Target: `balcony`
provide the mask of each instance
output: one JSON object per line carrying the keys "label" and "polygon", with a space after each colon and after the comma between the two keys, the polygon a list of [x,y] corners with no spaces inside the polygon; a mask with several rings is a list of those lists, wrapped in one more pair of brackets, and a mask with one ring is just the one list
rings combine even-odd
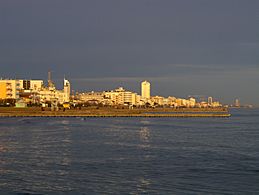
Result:
{"label": "balcony", "polygon": [[11,85],[7,85],[6,88],[7,89],[12,89],[12,86]]}

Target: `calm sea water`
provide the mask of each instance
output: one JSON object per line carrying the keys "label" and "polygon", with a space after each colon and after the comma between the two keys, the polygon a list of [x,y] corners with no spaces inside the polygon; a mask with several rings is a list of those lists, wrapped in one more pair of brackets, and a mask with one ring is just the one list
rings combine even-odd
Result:
{"label": "calm sea water", "polygon": [[252,109],[248,110],[232,110],[233,117],[229,118],[0,118],[0,194],[259,194],[259,110]]}

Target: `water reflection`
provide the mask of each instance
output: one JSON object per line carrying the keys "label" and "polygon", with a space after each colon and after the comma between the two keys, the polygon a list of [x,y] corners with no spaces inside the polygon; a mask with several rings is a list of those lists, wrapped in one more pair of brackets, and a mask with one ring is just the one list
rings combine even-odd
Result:
{"label": "water reflection", "polygon": [[141,120],[140,123],[144,125],[148,125],[151,124],[149,120]]}
{"label": "water reflection", "polygon": [[[66,189],[61,182],[71,174],[70,168],[71,164],[73,139],[71,127],[72,125],[69,120],[65,119],[51,120],[53,119],[43,120],[26,118],[17,122],[19,123],[14,130],[5,131],[5,136],[0,136],[1,142],[6,140],[8,147],[6,154],[4,152],[6,151],[6,147],[0,144],[0,174],[10,186],[14,186],[18,189],[25,189],[49,191],[51,187],[54,190],[60,188]],[[23,186],[16,182],[18,180],[23,180]],[[0,190],[2,181],[0,177]],[[15,179],[9,179],[12,175]],[[40,182],[44,179],[44,183]],[[3,152],[3,158],[1,157]]]}
{"label": "water reflection", "polygon": [[[6,162],[6,161],[1,158],[0,159],[0,174],[4,174],[5,173],[9,171],[5,168]],[[5,147],[6,146],[4,146],[0,144],[0,155],[1,155],[7,151]]]}
{"label": "water reflection", "polygon": [[6,147],[5,146],[0,144],[0,154],[6,152]]}
{"label": "water reflection", "polygon": [[141,127],[140,130],[139,134],[140,136],[140,140],[143,142],[148,143],[150,138],[150,131],[148,127]]}
{"label": "water reflection", "polygon": [[[151,157],[150,159],[151,145],[150,141],[151,139],[151,135],[150,130],[148,126],[150,123],[151,122],[147,120],[143,120],[139,122],[143,125],[139,130],[139,136],[141,152],[142,158],[145,162],[146,163],[151,163],[152,159]],[[151,181],[147,174],[141,170],[142,174],[137,177],[136,180],[138,182],[136,188],[136,192],[132,193],[135,194],[146,194],[150,191],[149,190],[151,183]]]}
{"label": "water reflection", "polygon": [[151,185],[151,181],[150,180],[143,177],[140,177],[138,180],[137,189],[137,193],[134,194],[139,194],[148,193],[150,185]]}

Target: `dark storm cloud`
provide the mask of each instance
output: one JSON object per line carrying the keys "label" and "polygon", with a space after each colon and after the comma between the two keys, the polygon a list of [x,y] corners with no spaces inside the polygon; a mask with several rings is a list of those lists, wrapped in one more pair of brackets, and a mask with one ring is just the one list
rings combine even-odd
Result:
{"label": "dark storm cloud", "polygon": [[[258,104],[259,94],[252,89],[258,88],[259,78],[244,82],[243,78],[251,77],[249,70],[258,71],[259,54],[258,28],[259,4],[257,0],[128,0],[86,0],[82,1],[54,0],[35,1],[31,0],[16,1],[2,0],[0,4],[0,54],[1,77],[44,78],[48,69],[52,69],[56,78],[62,78],[64,74],[74,80],[73,84],[74,89],[87,89],[110,88],[122,84],[137,91],[136,82],[147,78],[162,78],[154,81],[153,85],[159,87],[161,95],[170,93],[172,90],[176,96],[186,95],[187,91],[197,90],[197,93],[214,93],[227,101],[233,97],[227,92],[235,89],[237,84],[250,89],[250,91],[240,88],[236,95]],[[109,82],[101,82],[103,78],[110,78]],[[127,81],[120,81],[120,78],[131,78]],[[209,74],[211,79],[204,83]],[[100,82],[93,82],[94,78]],[[225,86],[222,82],[230,84]],[[210,86],[214,86],[213,91]]]}

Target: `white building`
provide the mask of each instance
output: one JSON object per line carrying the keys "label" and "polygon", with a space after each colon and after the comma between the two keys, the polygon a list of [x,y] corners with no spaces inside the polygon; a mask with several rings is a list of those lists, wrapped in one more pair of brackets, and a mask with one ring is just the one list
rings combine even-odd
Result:
{"label": "white building", "polygon": [[164,105],[164,100],[165,98],[161,96],[153,96],[155,97],[151,97],[151,99],[152,103],[160,106]]}
{"label": "white building", "polygon": [[133,92],[129,91],[126,91],[124,88],[120,87],[117,89],[116,89],[113,91],[104,92],[104,96],[109,99],[110,99],[113,105],[126,105],[124,104],[131,105],[136,105],[137,103],[137,94]]}
{"label": "white building", "polygon": [[70,101],[70,97],[71,89],[70,82],[68,80],[64,79],[64,90],[63,88],[64,94],[64,102],[69,102]]}
{"label": "white building", "polygon": [[43,86],[43,80],[19,80],[20,87],[20,91],[21,90],[25,92],[36,92],[40,91]]}
{"label": "white building", "polygon": [[78,97],[80,101],[86,102],[91,101],[95,101],[99,102],[99,103],[104,101],[104,92],[97,92],[91,91],[93,92],[86,92],[78,94]]}
{"label": "white building", "polygon": [[212,97],[208,97],[208,105],[211,106],[212,106],[213,102],[213,98]]}
{"label": "white building", "polygon": [[150,83],[147,81],[143,81],[141,84],[141,95],[143,99],[148,100],[150,99]]}

